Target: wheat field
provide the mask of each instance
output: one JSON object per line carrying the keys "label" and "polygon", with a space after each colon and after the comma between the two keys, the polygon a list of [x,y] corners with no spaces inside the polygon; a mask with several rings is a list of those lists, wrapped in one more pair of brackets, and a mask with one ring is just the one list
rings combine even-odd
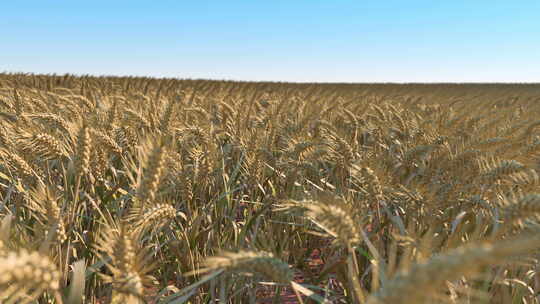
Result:
{"label": "wheat field", "polygon": [[540,303],[540,84],[315,84],[265,83],[114,77],[0,74],[0,303],[353,303],[384,304],[415,303]]}

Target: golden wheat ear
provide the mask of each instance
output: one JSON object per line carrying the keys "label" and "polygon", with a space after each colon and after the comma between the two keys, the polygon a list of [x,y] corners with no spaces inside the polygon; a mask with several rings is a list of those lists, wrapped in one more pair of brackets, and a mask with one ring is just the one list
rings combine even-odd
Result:
{"label": "golden wheat ear", "polygon": [[304,200],[306,201],[289,201],[284,204],[285,209],[298,209],[303,210],[305,216],[312,222],[337,240],[339,244],[345,247],[354,244],[356,244],[362,240],[359,223],[357,220],[357,211],[351,209],[351,207],[337,200],[332,203],[326,203],[318,201]]}
{"label": "golden wheat ear", "polygon": [[258,275],[277,283],[288,284],[293,280],[293,272],[288,264],[275,257],[270,253],[262,251],[246,251],[232,252],[224,251],[219,255],[207,258],[203,263],[203,267],[194,273],[202,273],[211,271],[222,270],[235,273],[242,273],[252,275]]}
{"label": "golden wheat ear", "polygon": [[69,134],[72,128],[70,126],[63,118],[57,115],[49,113],[43,114],[36,114],[28,115],[29,118],[36,121],[52,130],[58,130],[62,134]]}
{"label": "golden wheat ear", "polygon": [[146,160],[144,165],[144,169],[142,177],[136,189],[136,198],[137,202],[136,207],[141,208],[149,206],[154,203],[165,168],[165,139],[159,138],[155,144],[144,147],[142,152],[146,155]]}
{"label": "golden wheat ear", "polygon": [[91,144],[90,129],[87,122],[83,121],[80,126],[77,135],[76,139],[75,160],[74,162],[75,172],[77,176],[81,176],[87,174],[89,171]]}
{"label": "golden wheat ear", "polygon": [[95,142],[100,144],[103,149],[116,155],[122,155],[123,151],[122,152],[122,147],[112,138],[106,133],[101,131],[96,130],[92,130],[91,133]]}
{"label": "golden wheat ear", "polygon": [[515,239],[496,242],[471,245],[455,249],[443,254],[437,255],[423,263],[412,265],[407,272],[398,274],[393,278],[385,283],[380,290],[368,298],[367,304],[393,304],[426,303],[427,299],[432,299],[442,292],[446,281],[452,281],[460,278],[479,274],[484,268],[503,263],[514,257],[530,253],[531,251],[540,247],[540,237],[534,235],[530,236],[523,236]]}
{"label": "golden wheat ear", "polygon": [[8,246],[7,244],[9,240],[10,233],[13,216],[9,215],[5,215],[0,224],[0,257],[2,257],[7,254],[8,250]]}
{"label": "golden wheat ear", "polygon": [[44,238],[49,242],[61,244],[67,239],[66,228],[66,222],[64,219],[64,215],[59,204],[60,196],[52,186],[45,185],[45,184],[41,182],[33,189],[28,192],[29,202],[29,208],[33,213],[37,220],[42,223],[42,229],[45,233]]}
{"label": "golden wheat ear", "polygon": [[[132,225],[134,230],[142,232],[146,231],[150,231],[154,232],[157,231],[171,221],[175,219],[177,215],[183,216],[183,213],[177,211],[171,204],[165,203],[161,203],[148,208],[140,207],[131,208],[128,215],[127,219]],[[140,210],[140,208],[144,208],[144,210]]]}
{"label": "golden wheat ear", "polygon": [[16,150],[26,159],[36,162],[40,162],[44,160],[49,160],[57,158],[60,159],[67,155],[63,146],[63,143],[54,136],[46,132],[40,132],[36,133],[33,129],[33,132],[29,132],[25,130],[19,130],[17,136],[13,136],[14,141],[13,143]]}
{"label": "golden wheat ear", "polygon": [[11,151],[4,151],[0,150],[0,159],[9,170],[14,177],[20,178],[26,181],[34,181],[38,176],[36,172],[28,162],[16,153]]}
{"label": "golden wheat ear", "polygon": [[10,252],[3,257],[0,257],[0,299],[6,303],[28,303],[38,298],[44,291],[49,290],[54,292],[59,290],[60,274],[55,264],[46,256],[41,255],[36,252],[28,252],[24,250],[17,252]]}
{"label": "golden wheat ear", "polygon": [[526,195],[517,197],[510,197],[512,198],[505,197],[500,201],[502,218],[504,222],[502,227],[497,231],[494,232],[499,236],[516,227],[523,228],[525,220],[537,219],[540,214],[540,194],[535,193],[531,193]]}
{"label": "golden wheat ear", "polygon": [[147,274],[153,269],[153,264],[149,258],[148,252],[147,248],[142,245],[142,241],[140,233],[132,230],[130,225],[124,221],[119,222],[121,223],[112,222],[107,225],[103,231],[97,243],[96,254],[104,260],[109,260],[106,256],[110,257],[110,262],[105,263],[112,274],[112,276],[102,274],[103,279],[107,282],[113,284],[113,290],[112,303],[143,303],[142,299],[144,291],[144,287],[153,283],[153,278]]}

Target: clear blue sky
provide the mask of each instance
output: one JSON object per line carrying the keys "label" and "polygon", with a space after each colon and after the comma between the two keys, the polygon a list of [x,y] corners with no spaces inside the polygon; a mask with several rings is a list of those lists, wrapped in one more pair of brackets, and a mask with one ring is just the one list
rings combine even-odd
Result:
{"label": "clear blue sky", "polygon": [[295,0],[147,1],[80,1],[72,0],[8,1],[0,0],[0,71],[43,73],[70,73],[104,75],[145,75],[163,77],[258,80],[344,82],[540,82],[540,0],[497,1],[471,0],[381,1],[343,0]]}

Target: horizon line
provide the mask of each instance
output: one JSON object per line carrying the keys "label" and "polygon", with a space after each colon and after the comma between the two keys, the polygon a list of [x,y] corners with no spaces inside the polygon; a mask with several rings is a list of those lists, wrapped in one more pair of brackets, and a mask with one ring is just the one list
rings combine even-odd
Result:
{"label": "horizon line", "polygon": [[55,77],[70,76],[82,78],[82,77],[103,78],[147,78],[159,80],[198,81],[234,82],[245,83],[271,83],[294,84],[336,84],[359,85],[372,84],[417,85],[465,85],[469,84],[484,85],[491,85],[495,84],[500,85],[540,85],[540,81],[536,82],[520,81],[513,82],[509,81],[502,82],[498,81],[491,82],[477,81],[415,81],[411,82],[407,81],[385,81],[363,82],[357,82],[343,81],[339,82],[321,81],[298,81],[276,80],[256,80],[213,78],[195,78],[166,76],[144,75],[99,74],[85,73],[74,73],[70,72],[64,73],[60,72],[42,73],[15,71],[1,71],[0,75],[13,75],[36,76],[46,76]]}

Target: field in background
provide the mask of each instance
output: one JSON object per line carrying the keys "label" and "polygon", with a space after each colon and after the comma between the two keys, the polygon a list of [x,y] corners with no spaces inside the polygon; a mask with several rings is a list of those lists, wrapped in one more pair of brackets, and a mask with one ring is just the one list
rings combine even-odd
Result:
{"label": "field in background", "polygon": [[9,303],[296,303],[540,303],[540,225],[536,218],[540,213],[540,84],[297,84],[102,77],[46,76],[0,74],[0,302]]}

